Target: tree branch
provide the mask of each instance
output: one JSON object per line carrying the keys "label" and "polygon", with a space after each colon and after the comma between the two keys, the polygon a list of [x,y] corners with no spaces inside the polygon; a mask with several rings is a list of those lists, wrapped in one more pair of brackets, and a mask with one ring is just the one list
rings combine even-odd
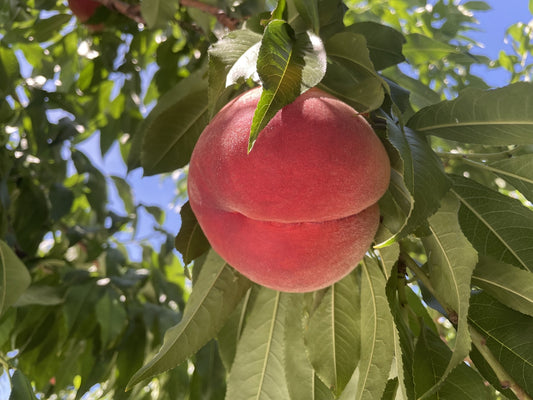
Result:
{"label": "tree branch", "polygon": [[[496,375],[503,389],[510,388],[519,400],[533,400],[531,396],[527,394],[523,388],[512,378],[486,345],[486,339],[469,323],[468,325],[472,342],[489,365]],[[421,281],[447,312],[453,315],[458,315],[446,302],[443,298],[439,298],[431,284],[430,280],[427,276],[420,268],[416,262],[405,252],[401,252],[400,258],[414,275],[417,279]]]}
{"label": "tree branch", "polygon": [[[216,17],[219,23],[231,30],[235,30],[239,24],[239,20],[228,15],[222,10],[217,7],[195,0],[181,0],[180,4],[185,7],[195,8],[201,11]],[[120,0],[96,0],[108,8],[121,14],[122,14],[138,23],[146,25],[146,22],[142,16],[140,4],[130,4]]]}
{"label": "tree branch", "polygon": [[470,334],[474,345],[489,365],[496,375],[503,389],[510,388],[519,400],[533,400],[533,398],[527,394],[523,388],[510,376],[491,351],[486,345],[486,338],[479,333],[476,329],[469,324]]}
{"label": "tree branch", "polygon": [[146,22],[142,16],[140,4],[130,4],[125,2],[121,0],[96,0],[101,3],[108,8],[121,14],[122,14],[138,23],[146,25]]}

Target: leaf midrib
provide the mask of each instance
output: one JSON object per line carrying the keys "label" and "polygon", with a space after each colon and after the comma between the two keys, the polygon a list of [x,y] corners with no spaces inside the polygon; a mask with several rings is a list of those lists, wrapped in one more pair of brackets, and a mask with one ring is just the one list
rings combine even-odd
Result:
{"label": "leaf midrib", "polygon": [[527,297],[523,294],[514,290],[509,287],[494,281],[493,280],[489,280],[478,275],[473,275],[471,280],[475,280],[483,282],[489,285],[491,285],[502,289],[517,296],[517,297],[521,298],[529,303],[533,303],[533,299]]}
{"label": "leaf midrib", "polygon": [[274,333],[274,329],[276,322],[279,309],[280,292],[278,291],[276,294],[275,302],[272,314],[271,322],[265,354],[263,365],[261,372],[259,386],[258,384],[258,389],[255,399],[259,400],[262,392],[262,388],[264,383],[264,379],[268,365],[268,361],[271,357],[269,355],[273,337]]}
{"label": "leaf midrib", "polygon": [[420,132],[449,128],[453,127],[458,128],[458,127],[481,126],[506,125],[520,125],[533,126],[533,121],[527,120],[521,121],[509,120],[503,121],[482,121],[478,122],[472,121],[460,122],[446,123],[431,125],[424,127],[415,127],[415,129]]}
{"label": "leaf midrib", "polygon": [[459,200],[463,204],[475,215],[504,246],[520,263],[526,270],[530,270],[527,265],[516,253],[507,243],[500,235],[497,231],[493,229],[491,225],[484,219],[482,215],[477,212],[469,203],[452,188],[451,191]]}

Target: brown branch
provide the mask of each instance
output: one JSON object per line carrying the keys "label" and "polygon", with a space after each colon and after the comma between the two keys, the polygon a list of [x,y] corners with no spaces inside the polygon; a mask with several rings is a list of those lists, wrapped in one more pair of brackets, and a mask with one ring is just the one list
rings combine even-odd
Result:
{"label": "brown branch", "polygon": [[185,7],[189,7],[198,9],[204,12],[212,15],[216,17],[219,22],[224,26],[231,30],[236,30],[239,20],[228,15],[222,10],[215,6],[209,5],[199,1],[193,0],[181,0],[180,4]]}
{"label": "brown branch", "polygon": [[121,14],[122,14],[140,24],[146,25],[146,22],[142,16],[140,4],[130,4],[120,0],[96,0],[108,8]]}
{"label": "brown branch", "polygon": [[[181,0],[180,4],[185,7],[195,8],[201,11],[214,16],[224,26],[231,30],[235,30],[239,24],[239,20],[228,15],[222,10],[214,6],[195,0]],[[142,16],[140,4],[130,4],[120,0],[96,0],[108,8],[121,14],[122,14],[138,23],[146,25],[146,22]]]}

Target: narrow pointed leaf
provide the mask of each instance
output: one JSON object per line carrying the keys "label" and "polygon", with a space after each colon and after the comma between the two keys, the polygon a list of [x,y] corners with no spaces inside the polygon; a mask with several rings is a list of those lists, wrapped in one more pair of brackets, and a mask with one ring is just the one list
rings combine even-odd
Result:
{"label": "narrow pointed leaf", "polygon": [[297,36],[289,24],[280,20],[272,20],[265,30],[259,51],[257,62],[257,70],[263,86],[262,94],[253,118],[250,134],[249,149],[250,151],[261,131],[279,110],[296,99],[303,91],[318,84],[326,72],[326,63],[325,52],[319,36],[305,32]]}
{"label": "narrow pointed leaf", "polygon": [[184,361],[216,335],[224,323],[251,285],[250,281],[239,274],[215,253],[210,252],[203,266],[186,306],[181,322],[166,332],[164,343],[157,355],[147,364],[142,367],[131,379],[128,388],[142,381],[172,368]]}
{"label": "narrow pointed leaf", "polygon": [[394,66],[382,71],[382,74],[386,77],[392,80],[410,92],[410,101],[416,110],[435,104],[441,101],[440,95],[418,80],[411,77],[401,72],[398,67]]}
{"label": "narrow pointed leaf", "polygon": [[182,254],[184,263],[188,264],[193,260],[210,250],[210,245],[201,228],[190,206],[189,202],[186,202],[182,207],[180,212],[181,222],[180,230],[175,239],[175,248]]}
{"label": "narrow pointed leaf", "polygon": [[[361,350],[360,361],[356,371],[352,377],[346,391],[341,395],[340,400],[357,399],[381,399],[388,380],[390,370],[394,355],[394,323],[386,295],[386,280],[376,261],[372,258],[366,257],[361,265],[362,270],[360,299],[361,303]],[[351,393],[355,393],[355,397],[351,397]]]}
{"label": "narrow pointed leaf", "polygon": [[185,166],[189,162],[192,151],[198,138],[208,122],[207,82],[201,71],[186,78],[159,99],[158,103],[146,119],[143,146],[141,157],[141,162],[145,175],[152,175],[165,172],[169,172]]}
{"label": "narrow pointed leaf", "polygon": [[472,279],[472,283],[481,288],[508,307],[533,317],[533,273],[518,268],[508,264],[498,262],[486,257],[482,257],[474,272]]}
{"label": "narrow pointed leaf", "polygon": [[0,240],[0,316],[5,312],[7,308],[14,304],[17,300],[29,286],[31,282],[31,277],[26,267],[22,262],[5,242]]}
{"label": "narrow pointed leaf", "polygon": [[305,21],[309,29],[311,29],[314,33],[319,34],[320,26],[320,18],[319,11],[318,0],[293,0],[295,6],[297,10],[300,15]]}
{"label": "narrow pointed leaf", "polygon": [[463,142],[495,145],[532,144],[533,140],[531,133],[533,125],[533,83],[520,82],[498,89],[488,90],[469,89],[461,92],[456,99],[439,103],[422,109],[413,116],[408,122],[409,127],[423,133]]}
{"label": "narrow pointed leaf", "polygon": [[356,367],[359,359],[360,345],[360,323],[359,284],[354,272],[329,288],[318,307],[311,316],[305,338],[310,360],[317,374],[326,385],[336,393],[340,393],[348,382]]}
{"label": "narrow pointed leaf", "polygon": [[241,29],[229,33],[211,46],[208,51],[209,57],[209,73],[208,80],[209,114],[212,116],[216,110],[219,97],[225,88],[236,83],[240,80],[245,80],[253,76],[256,72],[256,66],[258,53],[261,39],[261,35],[246,29]]}
{"label": "narrow pointed leaf", "polygon": [[308,358],[304,340],[304,316],[303,311],[304,295],[300,294],[289,294],[288,307],[286,315],[285,330],[285,368],[288,388],[291,400],[315,400],[315,395],[314,390],[315,372]]}
{"label": "narrow pointed leaf", "polygon": [[444,298],[448,303],[448,317],[456,327],[456,338],[452,356],[435,385],[428,390],[427,396],[435,392],[453,369],[469,354],[471,342],[467,324],[471,276],[478,260],[477,254],[475,250],[462,233],[457,214],[459,207],[459,202],[450,193],[443,200],[441,209],[429,219],[431,236],[423,239],[423,243],[428,255],[428,263],[430,270],[430,279],[434,289],[440,298]]}
{"label": "narrow pointed leaf", "polygon": [[267,288],[261,287],[253,305],[238,345],[234,363],[228,379],[228,386],[226,396],[226,400],[247,400],[288,399],[289,396],[285,374],[284,360],[285,356],[284,329],[287,307],[288,295]]}
{"label": "narrow pointed leaf", "polygon": [[[482,292],[472,295],[470,308],[469,321],[476,330],[486,338],[486,344],[501,365],[528,394],[533,396],[533,334],[533,318],[508,308],[487,294]],[[500,384],[495,389],[501,389]]]}
{"label": "narrow pointed leaf", "polygon": [[35,400],[37,399],[34,393],[33,389],[29,380],[20,370],[16,370],[11,378],[12,386],[10,395],[8,400]]}
{"label": "narrow pointed leaf", "polygon": [[[426,392],[433,386],[439,382],[440,377],[444,372],[452,354],[451,350],[447,346],[433,331],[425,328],[419,338],[417,344],[415,352],[414,369],[414,375],[417,397]],[[485,384],[484,379],[476,372],[465,364],[461,363],[452,371],[434,396],[429,398],[438,399],[447,399],[458,398],[466,400],[489,399],[491,394],[489,389]]]}
{"label": "narrow pointed leaf", "polygon": [[533,271],[533,247],[530,240],[533,236],[533,212],[522,205],[519,201],[498,193],[469,179],[458,177],[453,177],[453,192],[461,203],[459,218],[464,234],[480,254],[491,256],[497,260],[512,264],[526,270]]}

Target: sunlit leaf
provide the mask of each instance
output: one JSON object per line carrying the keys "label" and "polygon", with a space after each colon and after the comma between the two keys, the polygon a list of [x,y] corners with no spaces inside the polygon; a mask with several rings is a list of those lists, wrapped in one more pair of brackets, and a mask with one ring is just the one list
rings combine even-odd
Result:
{"label": "sunlit leaf", "polygon": [[460,177],[453,177],[454,186],[452,190],[461,203],[459,217],[462,229],[468,239],[480,254],[491,256],[497,260],[512,264],[533,272],[533,248],[530,243],[533,235],[533,212],[522,205],[519,201],[503,195],[473,181]]}
{"label": "sunlit leaf", "polygon": [[359,303],[359,284],[354,272],[345,278],[328,288],[318,307],[310,317],[309,324],[305,335],[305,339],[310,361],[320,379],[336,393],[340,393],[349,381],[359,361],[360,325],[361,311]]}
{"label": "sunlit leaf", "polygon": [[10,397],[9,395],[9,400],[37,400],[30,382],[26,376],[19,370],[16,370],[11,378],[12,387]]}
{"label": "sunlit leaf", "polygon": [[500,263],[486,257],[482,257],[472,276],[472,283],[486,291],[492,296],[508,307],[528,315],[533,316],[533,273],[518,268],[508,264]]}
{"label": "sunlit leaf", "polygon": [[364,36],[351,32],[340,32],[329,38],[325,44],[328,57],[328,65],[326,74],[320,86],[351,105],[359,112],[366,112],[378,108],[383,101],[385,92],[386,84],[382,78],[378,75],[372,63]]}
{"label": "sunlit leaf", "polygon": [[526,154],[492,162],[484,166],[512,185],[516,189],[522,193],[528,200],[533,201],[533,154]]}
{"label": "sunlit leaf", "polygon": [[215,336],[250,286],[250,282],[239,274],[215,253],[211,252],[203,266],[187,304],[181,322],[166,332],[163,345],[156,356],[140,369],[131,379],[128,385],[130,387],[144,380],[177,366]]}
{"label": "sunlit leaf", "polygon": [[7,308],[14,304],[17,300],[29,286],[31,282],[31,277],[26,267],[22,262],[5,242],[0,239],[0,316],[5,312]]}
{"label": "sunlit leaf", "polygon": [[533,393],[533,347],[533,318],[510,309],[483,292],[471,295],[469,321],[473,326],[486,340],[486,344],[498,361],[503,367],[527,393]]}
{"label": "sunlit leaf", "polygon": [[459,208],[459,202],[450,194],[443,199],[442,205],[438,212],[429,219],[431,235],[423,239],[424,246],[428,254],[429,277],[435,291],[439,297],[444,299],[448,302],[447,306],[452,308],[446,310],[448,317],[455,326],[457,331],[453,353],[440,377],[429,390],[428,394],[436,391],[452,370],[469,354],[471,343],[467,324],[467,320],[470,292],[470,280],[478,259],[476,251],[462,233],[457,216],[457,212]]}
{"label": "sunlit leaf", "polygon": [[490,90],[469,89],[460,93],[456,99],[442,102],[422,109],[413,116],[408,122],[408,126],[420,132],[462,142],[493,145],[532,144],[533,140],[530,132],[533,125],[533,108],[529,106],[533,100],[533,83],[520,82],[498,89]]}
{"label": "sunlit leaf", "polygon": [[304,315],[303,311],[304,299],[304,295],[300,294],[289,294],[285,325],[285,370],[288,388],[291,400],[315,400],[314,386],[315,372],[309,360],[304,340]]}
{"label": "sunlit leaf", "polygon": [[207,85],[207,81],[201,72],[189,76],[159,99],[158,103],[147,118],[141,160],[145,175],[152,175],[164,172],[170,172],[184,166],[189,162],[192,151],[198,138],[208,122]]}
{"label": "sunlit leaf", "polygon": [[276,399],[288,399],[289,397],[284,367],[285,349],[284,335],[288,296],[282,293],[267,288],[261,287],[251,310],[238,345],[234,363],[228,379],[227,399],[238,400],[244,400],[255,399],[259,400]]}
{"label": "sunlit leaf", "polygon": [[175,239],[175,247],[182,254],[185,264],[189,264],[193,260],[205,253],[210,249],[210,245],[191,209],[189,201],[182,206],[180,214],[181,220],[181,225],[180,230]]}
{"label": "sunlit leaf", "polygon": [[387,299],[385,287],[386,280],[376,261],[367,256],[361,264],[361,291],[360,295],[361,307],[361,334],[360,361],[345,389],[339,398],[340,400],[363,399],[380,399],[385,389],[394,355],[394,323]]}
{"label": "sunlit leaf", "polygon": [[261,42],[257,62],[257,70],[263,86],[263,91],[253,118],[250,132],[249,151],[251,150],[260,132],[281,108],[295,100],[303,91],[316,85],[320,82],[326,71],[326,62],[324,49],[321,39],[316,35],[306,32],[296,35],[289,24],[280,20],[273,20],[268,24]]}

